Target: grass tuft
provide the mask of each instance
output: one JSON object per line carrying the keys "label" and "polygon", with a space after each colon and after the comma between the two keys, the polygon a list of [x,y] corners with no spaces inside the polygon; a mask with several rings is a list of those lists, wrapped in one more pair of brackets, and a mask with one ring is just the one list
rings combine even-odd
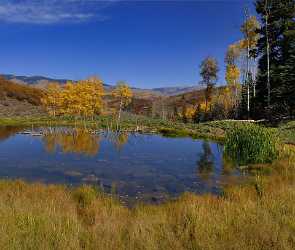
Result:
{"label": "grass tuft", "polygon": [[225,140],[225,154],[240,165],[246,164],[269,163],[278,158],[278,144],[272,130],[257,125],[251,124],[240,124],[240,125],[233,127],[233,129],[227,132]]}

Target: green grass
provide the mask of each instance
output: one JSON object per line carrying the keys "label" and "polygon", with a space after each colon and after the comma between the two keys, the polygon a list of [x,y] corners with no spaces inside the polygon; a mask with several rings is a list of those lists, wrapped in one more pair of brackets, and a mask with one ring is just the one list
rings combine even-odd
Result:
{"label": "green grass", "polygon": [[139,205],[133,208],[124,207],[117,200],[102,193],[88,186],[71,189],[57,185],[29,184],[19,181],[0,181],[0,249],[130,249],[145,250],[168,249],[266,249],[295,249],[295,210],[294,203],[295,197],[294,158],[284,153],[280,161],[276,161],[272,164],[273,174],[267,177],[258,176],[250,183],[246,185],[227,188],[222,196],[185,194],[177,200],[158,205]]}
{"label": "green grass", "polygon": [[278,145],[279,143],[275,135],[271,129],[260,126],[253,124],[240,124],[227,132],[225,142],[225,146],[224,148],[225,154],[235,161],[239,164],[247,164],[268,163],[274,161],[278,156]]}
{"label": "green grass", "polygon": [[283,139],[285,143],[291,144],[295,145],[295,121],[288,121],[290,122],[282,123],[278,128],[278,133],[279,137]]}
{"label": "green grass", "polygon": [[[145,132],[161,133],[166,136],[189,136],[195,138],[201,138],[215,140],[220,142],[224,141],[226,132],[232,130],[237,125],[246,123],[245,122],[235,121],[214,121],[197,124],[193,123],[184,123],[176,121],[166,121],[159,119],[125,113],[122,117],[121,126],[120,124],[122,130],[133,131],[138,130]],[[0,126],[47,126],[85,126],[96,129],[110,129],[114,130],[116,127],[116,120],[113,116],[107,115],[109,116],[101,116],[97,117],[93,120],[81,121],[83,120],[76,120],[71,117],[61,117],[55,118],[47,116],[23,117],[0,118]],[[270,129],[283,143],[295,144],[295,121],[287,123],[283,123],[278,127]]]}
{"label": "green grass", "polygon": [[[180,122],[164,121],[160,119],[150,118],[149,117],[126,114],[122,117],[120,126],[122,130],[129,131],[134,131],[138,130],[144,132],[162,133],[163,135],[170,136],[191,136],[197,138],[205,138],[217,140],[222,140],[224,137],[224,129],[206,124],[185,124]],[[116,129],[116,121],[114,117],[110,116],[103,116],[97,117],[93,120],[89,120],[85,121],[72,119],[71,117],[62,117],[56,118],[45,116],[41,117],[26,117],[4,118],[0,118],[0,126],[26,126],[30,127],[45,126],[87,126],[88,128],[99,129],[109,129],[113,130]]]}

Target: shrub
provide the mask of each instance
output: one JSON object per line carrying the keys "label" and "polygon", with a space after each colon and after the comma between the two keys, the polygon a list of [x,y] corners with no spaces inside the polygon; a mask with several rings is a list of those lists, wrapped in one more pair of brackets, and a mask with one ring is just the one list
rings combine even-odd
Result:
{"label": "shrub", "polygon": [[43,95],[43,90],[39,89],[25,85],[15,83],[11,81],[5,80],[4,78],[0,77],[0,96],[1,98],[8,97],[19,100],[20,101],[26,101],[32,104],[37,106],[41,104],[41,99]]}
{"label": "shrub", "polygon": [[226,155],[239,164],[248,164],[265,163],[269,163],[276,159],[278,156],[277,142],[276,141],[274,135],[271,130],[257,125],[251,124],[241,124],[236,126],[231,130],[227,132],[225,142],[225,146],[224,150]]}
{"label": "shrub", "polygon": [[182,129],[178,129],[166,128],[162,128],[161,130],[160,128],[160,132],[163,136],[170,137],[184,137],[189,136],[189,133],[186,131]]}
{"label": "shrub", "polygon": [[77,188],[73,194],[74,198],[77,202],[80,207],[84,208],[88,206],[95,200],[97,196],[97,192],[93,187],[89,186],[84,186],[84,185],[78,188]]}

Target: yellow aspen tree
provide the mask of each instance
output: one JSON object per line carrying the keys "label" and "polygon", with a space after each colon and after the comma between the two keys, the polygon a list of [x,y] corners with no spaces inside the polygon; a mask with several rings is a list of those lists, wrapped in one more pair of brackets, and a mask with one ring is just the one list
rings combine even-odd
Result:
{"label": "yellow aspen tree", "polygon": [[76,87],[71,81],[67,82],[62,92],[62,113],[65,115],[70,115],[74,116],[78,114],[79,112],[76,94]]}
{"label": "yellow aspen tree", "polygon": [[226,81],[229,87],[230,86],[236,86],[239,82],[240,76],[240,72],[239,68],[235,65],[227,65],[226,68]]}
{"label": "yellow aspen tree", "polygon": [[91,77],[87,79],[88,85],[89,83],[89,88],[90,100],[91,108],[93,115],[97,115],[102,113],[104,105],[103,101],[104,91],[103,82],[100,78],[96,77]]}
{"label": "yellow aspen tree", "polygon": [[212,102],[213,112],[215,116],[220,118],[221,119],[228,118],[233,111],[235,106],[235,98],[233,94],[232,90],[230,87],[226,87],[224,88],[220,88],[214,96],[212,100]]}
{"label": "yellow aspen tree", "polygon": [[229,45],[226,53],[225,59],[225,63],[228,64],[233,65],[237,65],[237,62],[241,54],[241,48],[239,43],[236,43]]}
{"label": "yellow aspen tree", "polygon": [[133,94],[131,89],[128,85],[128,84],[122,81],[121,81],[119,82],[118,82],[116,87],[115,88],[112,93],[113,97],[118,100],[119,104],[118,110],[117,129],[119,128],[119,124],[120,122],[122,109],[128,105],[131,101]]}
{"label": "yellow aspen tree", "polygon": [[[245,21],[241,27],[241,31],[244,35],[244,39],[240,41],[240,48],[246,50],[246,62],[245,83],[247,90],[247,108],[248,116],[249,118],[250,110],[250,89],[251,79],[253,79],[253,74],[250,69],[251,65],[251,60],[252,58],[254,62],[255,60],[255,52],[253,56],[251,53],[257,46],[257,44],[259,37],[259,33],[258,35],[257,31],[260,27],[260,25],[256,17],[257,16],[249,16],[248,13],[248,9],[245,9]],[[255,82],[254,80],[253,89],[254,87],[253,91],[255,94]]]}
{"label": "yellow aspen tree", "polygon": [[79,82],[75,84],[75,88],[73,97],[75,101],[75,105],[76,109],[75,113],[80,117],[84,118],[89,116],[92,114],[91,105],[89,102],[89,100],[91,97],[90,91],[90,87],[88,83],[83,81],[79,81]]}
{"label": "yellow aspen tree", "polygon": [[208,107],[210,107],[209,103],[211,102],[212,97],[213,93],[213,89],[216,84],[218,77],[218,73],[219,69],[217,60],[215,58],[211,57],[206,57],[202,62],[200,66],[200,74],[202,78],[201,82],[199,83],[206,85],[205,94],[206,112],[208,111]]}
{"label": "yellow aspen tree", "polygon": [[93,119],[93,116],[101,113],[103,109],[103,96],[104,94],[103,81],[96,77],[92,77],[85,80],[79,81],[75,86],[76,91],[75,92],[75,97],[77,105],[76,109],[79,114],[83,117],[92,117]]}
{"label": "yellow aspen tree", "polygon": [[42,104],[46,109],[49,114],[54,116],[55,117],[58,113],[59,115],[59,109],[61,102],[61,88],[59,84],[57,83],[51,83],[47,86],[45,95],[41,100]]}
{"label": "yellow aspen tree", "polygon": [[239,42],[231,45],[230,44],[227,50],[225,58],[226,68],[226,73],[225,77],[227,84],[227,85],[230,90],[229,95],[230,93],[230,99],[233,100],[234,98],[235,106],[235,115],[237,118],[237,113],[240,97],[239,99],[240,79],[240,70],[238,66],[237,67],[238,61],[238,60],[241,54],[241,50]]}
{"label": "yellow aspen tree", "polygon": [[192,120],[194,118],[196,111],[196,110],[193,106],[189,106],[188,108],[187,106],[184,113],[185,119],[190,120]]}
{"label": "yellow aspen tree", "polygon": [[240,82],[239,84],[240,76],[240,72],[239,68],[235,65],[230,65],[230,64],[226,66],[226,76],[225,76],[227,84],[229,89],[231,89],[232,93],[234,96],[236,100],[238,106],[238,99],[239,99],[238,95],[238,91],[240,88]]}

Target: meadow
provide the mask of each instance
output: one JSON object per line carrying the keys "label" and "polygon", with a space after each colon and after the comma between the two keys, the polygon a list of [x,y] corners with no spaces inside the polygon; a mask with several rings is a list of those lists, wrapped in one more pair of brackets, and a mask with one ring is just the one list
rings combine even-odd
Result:
{"label": "meadow", "polygon": [[[13,181],[1,180],[0,185],[0,249],[159,249],[295,249],[295,209],[294,205],[295,195],[295,149],[293,145],[282,143],[279,148],[277,159],[270,163],[249,164],[249,170],[256,174],[251,181],[243,185],[226,187],[220,196],[185,193],[176,200],[166,202],[159,205],[137,204],[132,207],[127,207],[121,204],[115,195],[108,195],[91,186],[82,186],[75,188],[58,185],[46,185],[39,183],[26,183],[22,181]],[[137,123],[132,122],[130,116],[127,121],[123,120],[122,124],[123,129],[132,129],[140,124],[144,124],[146,129],[158,131],[165,129],[168,136],[185,136],[201,134],[214,137],[214,131],[219,131],[219,139],[224,141],[224,134],[240,123],[225,121],[219,121],[202,124],[185,124],[167,128],[167,123],[154,120],[144,122],[137,117]],[[30,122],[35,126],[49,123],[49,120],[37,118],[28,120],[1,120],[2,125],[20,124],[25,125]],[[281,128],[264,128],[268,131],[281,136],[281,140],[289,143],[293,140],[289,135],[290,123]],[[99,126],[96,120],[87,122],[87,126],[96,126],[104,128],[111,122],[106,118],[101,118]],[[69,120],[54,120],[50,123],[71,125],[73,121]],[[269,170],[265,175],[265,169]]]}

